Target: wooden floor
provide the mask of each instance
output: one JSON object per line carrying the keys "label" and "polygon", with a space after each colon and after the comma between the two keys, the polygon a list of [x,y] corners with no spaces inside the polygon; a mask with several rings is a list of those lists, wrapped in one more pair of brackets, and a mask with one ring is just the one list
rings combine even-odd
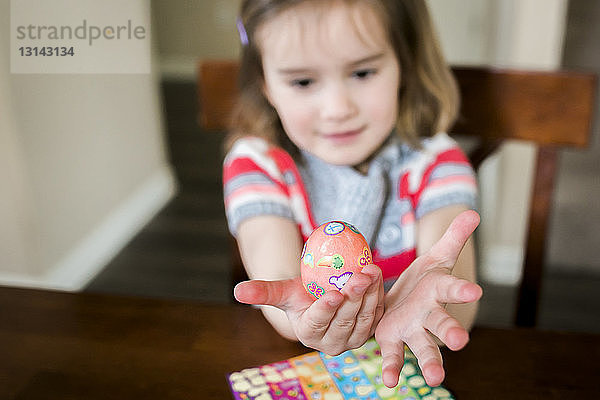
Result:
{"label": "wooden floor", "polygon": [[87,291],[121,293],[157,297],[174,297],[219,302],[230,301],[229,272],[226,267],[229,263],[228,246],[228,234],[224,212],[221,177],[222,165],[222,134],[201,132],[196,122],[197,104],[194,84],[164,83],[163,88],[169,153],[179,184],[179,193],[88,286]]}
{"label": "wooden floor", "polygon": [[[228,236],[223,206],[221,179],[221,135],[201,131],[196,124],[197,103],[194,83],[163,83],[169,151],[180,185],[180,192],[87,287],[88,291],[155,297],[183,298],[201,301],[222,303],[232,301],[228,260]],[[600,276],[559,273],[545,276],[542,304],[539,326],[548,329],[600,332]],[[483,283],[484,296],[481,302],[478,325],[506,327],[511,324],[515,293],[515,288]]]}

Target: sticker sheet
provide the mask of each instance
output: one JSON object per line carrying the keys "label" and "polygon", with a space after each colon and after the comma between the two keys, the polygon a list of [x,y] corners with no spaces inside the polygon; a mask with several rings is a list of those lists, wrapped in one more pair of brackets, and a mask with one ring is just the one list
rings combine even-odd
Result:
{"label": "sticker sheet", "polygon": [[427,385],[418,366],[416,359],[409,349],[405,347],[405,362],[398,385],[394,388],[387,388],[383,383],[381,377],[381,368],[382,360],[380,350],[375,340],[371,339],[359,349],[347,351],[337,356],[329,356],[319,352],[312,352],[275,363],[231,373],[227,377],[235,400],[374,400],[378,399],[389,400],[393,399],[406,400],[438,400],[454,399],[451,393],[441,386],[433,388]]}

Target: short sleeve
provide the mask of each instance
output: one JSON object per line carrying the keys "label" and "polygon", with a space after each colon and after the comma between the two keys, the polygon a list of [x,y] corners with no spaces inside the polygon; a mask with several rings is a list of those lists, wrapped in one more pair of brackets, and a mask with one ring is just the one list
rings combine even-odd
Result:
{"label": "short sleeve", "polygon": [[223,177],[225,210],[230,232],[236,237],[239,225],[245,220],[251,217],[263,215],[274,215],[294,220],[294,217],[288,192],[283,175],[269,151],[269,145],[260,138],[245,138],[237,141],[225,159],[223,167]]}
{"label": "short sleeve", "polygon": [[431,212],[452,205],[464,205],[469,208],[474,209],[477,205],[477,185],[475,173],[468,159],[456,142],[445,134],[439,134],[425,144],[425,161],[422,166],[418,188],[413,194],[413,203],[415,211],[415,217],[418,219]]}

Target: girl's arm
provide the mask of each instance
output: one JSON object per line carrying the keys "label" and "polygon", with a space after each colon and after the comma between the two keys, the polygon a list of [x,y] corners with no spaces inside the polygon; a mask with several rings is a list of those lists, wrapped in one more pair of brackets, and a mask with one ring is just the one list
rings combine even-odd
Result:
{"label": "girl's arm", "polygon": [[263,305],[262,310],[267,319],[281,335],[291,340],[300,340],[303,344],[329,354],[338,354],[346,350],[360,346],[373,334],[377,323],[383,313],[383,286],[381,272],[376,266],[371,265],[363,268],[362,273],[354,274],[342,291],[333,290],[329,291],[316,301],[304,288],[300,278],[300,256],[303,243],[295,223],[285,218],[273,216],[257,216],[246,220],[239,225],[237,238],[243,261],[249,276],[252,280],[238,284],[235,289],[235,297],[243,303]]}

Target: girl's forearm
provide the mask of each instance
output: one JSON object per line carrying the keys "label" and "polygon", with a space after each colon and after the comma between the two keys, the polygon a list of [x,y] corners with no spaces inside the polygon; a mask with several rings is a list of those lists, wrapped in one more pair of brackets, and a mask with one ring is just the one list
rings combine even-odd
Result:
{"label": "girl's forearm", "polygon": [[[245,221],[239,226],[238,241],[240,251],[248,276],[252,279],[279,280],[291,278],[299,274],[299,257],[302,247],[302,241],[296,224],[289,220],[280,217],[270,216],[260,216]],[[281,336],[287,339],[296,341],[298,340],[284,311],[271,306],[260,306],[265,317]]]}

